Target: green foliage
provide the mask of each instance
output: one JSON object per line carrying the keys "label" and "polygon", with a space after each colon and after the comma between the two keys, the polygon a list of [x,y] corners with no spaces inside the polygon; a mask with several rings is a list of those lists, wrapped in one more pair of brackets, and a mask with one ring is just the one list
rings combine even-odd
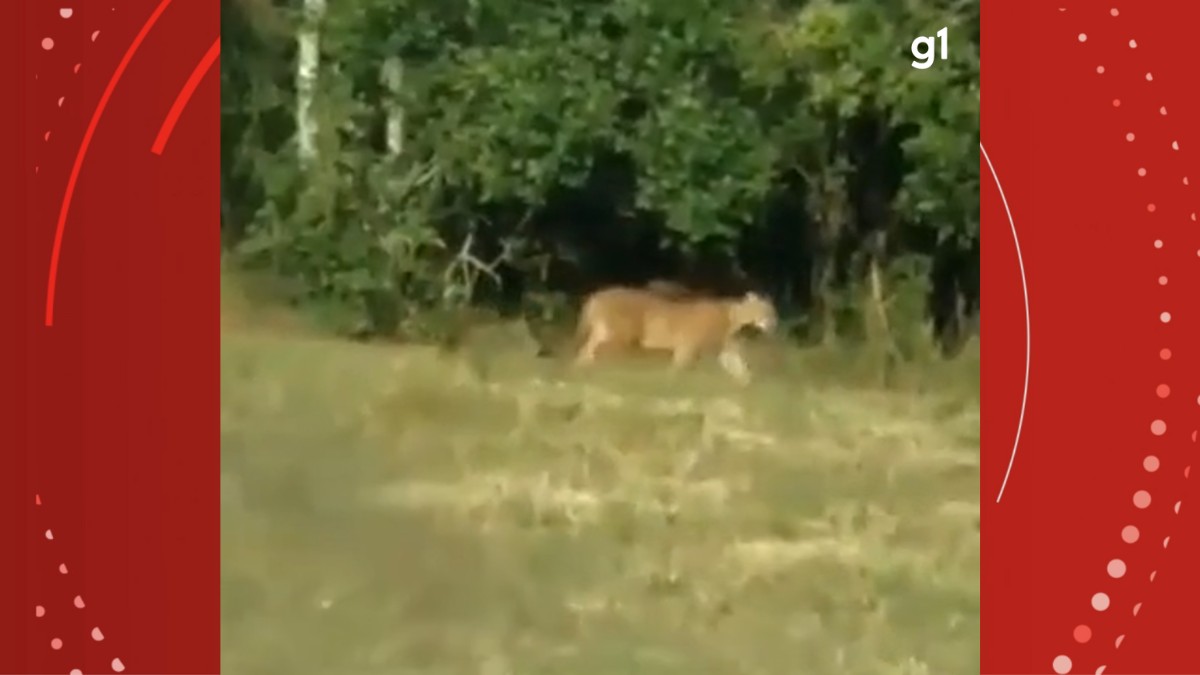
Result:
{"label": "green foliage", "polygon": [[[295,38],[302,25],[299,0],[285,10],[261,0],[223,2],[227,56],[222,60],[224,231],[240,262],[301,281],[310,300],[343,305],[375,331],[393,332],[414,312],[536,298],[565,290],[562,268],[591,284],[612,281],[617,263],[627,263],[624,278],[643,275],[664,259],[670,268],[650,270],[657,277],[703,268],[711,274],[743,275],[768,288],[798,288],[785,311],[816,310],[864,283],[862,261],[978,256],[978,5],[947,0],[851,1],[619,0],[575,3],[460,0],[368,0],[329,4],[318,25],[322,57],[314,113],[320,126],[318,159],[302,166],[295,154]],[[915,35],[931,35],[944,25],[949,28],[950,58],[922,71],[910,67],[909,45]],[[394,57],[404,64],[398,91],[389,91],[381,70]],[[403,152],[390,153],[385,139],[390,118],[403,129]],[[943,310],[919,301],[910,311],[922,317]],[[557,261],[560,277],[547,273],[549,259]],[[602,266],[579,261],[608,257]]]}

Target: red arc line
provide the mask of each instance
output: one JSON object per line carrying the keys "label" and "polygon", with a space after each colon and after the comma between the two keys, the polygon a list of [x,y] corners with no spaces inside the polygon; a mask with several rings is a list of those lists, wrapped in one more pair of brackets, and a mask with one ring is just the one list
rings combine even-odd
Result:
{"label": "red arc line", "polygon": [[187,80],[179,92],[173,104],[163,122],[151,148],[151,152],[161,156],[165,145],[169,139],[178,120],[193,94],[206,74],[218,57],[220,52],[220,37],[218,37],[195,67]]}
{"label": "red arc line", "polygon": [[65,190],[59,213],[49,267],[45,313],[45,326],[49,327],[53,326],[57,275],[65,226],[71,203],[82,164],[99,121],[105,110],[113,92],[132,58],[151,29],[172,0],[161,0],[133,40],[112,75],[93,113],[78,150]]}

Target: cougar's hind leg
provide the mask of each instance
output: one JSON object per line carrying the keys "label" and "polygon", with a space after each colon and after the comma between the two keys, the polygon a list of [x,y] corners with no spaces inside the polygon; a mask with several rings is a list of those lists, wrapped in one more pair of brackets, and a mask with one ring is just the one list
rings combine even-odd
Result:
{"label": "cougar's hind leg", "polygon": [[694,349],[686,347],[677,347],[672,352],[671,366],[674,371],[681,371],[687,368],[694,362],[696,354]]}

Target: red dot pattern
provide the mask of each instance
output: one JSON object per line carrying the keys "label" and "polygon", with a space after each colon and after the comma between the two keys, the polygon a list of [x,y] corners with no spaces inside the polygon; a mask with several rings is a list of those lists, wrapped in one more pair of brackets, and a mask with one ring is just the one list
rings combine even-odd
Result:
{"label": "red dot pattern", "polygon": [[[86,610],[87,606],[83,596],[75,594],[69,606],[53,607],[51,612],[46,605],[36,604],[33,614],[36,620],[49,624],[45,627],[55,635],[48,642],[49,649],[56,653],[64,648],[70,636],[65,639],[56,632],[54,619],[64,613],[72,611],[79,612]],[[96,643],[103,642],[104,637],[100,627],[93,627],[88,636],[81,635],[76,639],[81,646],[89,641]],[[55,570],[58,575],[67,579],[63,583],[71,585],[70,570],[65,562],[60,562]],[[120,657],[114,656],[109,663],[112,672],[121,673],[126,669]],[[54,544],[56,540],[53,530],[47,527],[42,536],[44,544],[48,546]],[[36,494],[34,500],[36,511],[41,514],[43,502],[40,494]],[[44,556],[38,558],[53,558],[55,553],[54,549],[49,549]],[[71,673],[82,673],[77,669],[72,669]],[[63,624],[70,622],[59,622]]]}
{"label": "red dot pattern", "polygon": [[[90,659],[100,649],[109,654],[103,658],[111,672],[120,673],[127,668],[111,643],[99,646],[106,639],[100,627],[95,626],[82,634],[74,634],[79,618],[68,614],[87,614],[92,612],[81,594],[75,593],[69,603],[52,604],[47,600],[34,606],[33,616],[40,625],[35,627],[37,634],[52,635],[44,643],[54,659],[64,658],[77,659],[76,665],[82,665],[85,649]],[[49,565],[57,579],[50,588],[57,586],[76,587],[81,570],[79,561],[63,559],[63,543],[55,534],[51,523],[38,523],[43,528],[37,558]],[[70,104],[68,98],[61,90],[78,84],[68,81],[78,76],[83,62],[78,62],[68,69],[61,69],[60,62],[51,59],[39,67],[34,79],[41,84],[38,92],[53,102],[56,110]],[[54,50],[70,45],[78,49],[79,19],[73,7],[60,7],[55,11],[58,21],[45,23],[54,34],[38,37],[40,44],[47,57],[53,56]],[[47,129],[40,135],[47,146],[57,138],[53,132],[57,118],[51,115],[46,118]],[[34,495],[35,514],[44,514],[41,493]],[[40,175],[39,156],[48,153],[47,149],[35,154],[34,175]],[[86,44],[96,43],[102,32],[94,27]],[[81,668],[73,667],[69,672],[82,674]],[[92,12],[91,17],[103,17],[103,12]]]}
{"label": "red dot pattern", "polygon": [[[1084,622],[1074,626],[1070,641],[1063,640],[1063,652],[1048,660],[1052,671],[1061,675],[1074,672],[1104,673],[1109,660],[1136,628],[1135,621],[1145,605],[1141,598],[1158,576],[1156,568],[1133,570],[1120,556],[1121,547],[1150,547],[1158,550],[1155,554],[1141,558],[1152,560],[1168,554],[1170,535],[1158,542],[1142,539],[1138,524],[1181,513],[1182,501],[1178,496],[1159,495],[1157,504],[1153,493],[1143,487],[1147,476],[1171,465],[1181,466],[1185,480],[1190,474],[1190,466],[1185,466],[1185,458],[1168,456],[1165,460],[1154,454],[1137,459],[1139,471],[1131,469],[1130,491],[1133,496],[1127,522],[1113,539],[1113,556],[1106,564],[1107,583],[1090,598],[1090,607],[1081,608],[1079,617]],[[1150,105],[1160,114],[1160,124],[1168,125],[1166,105],[1151,103],[1157,92],[1145,89],[1156,81],[1152,72],[1146,71],[1140,82],[1121,79],[1097,65],[1094,73],[1085,76],[1110,78],[1113,91],[1124,98],[1113,98],[1111,112],[1122,108],[1122,100],[1132,103],[1129,107]],[[1079,34],[1079,45],[1111,61],[1134,59],[1136,53],[1114,54],[1120,47],[1124,30],[1119,20],[1120,12],[1114,7],[1109,13],[1112,22],[1096,32],[1096,22],[1091,22],[1090,41]],[[1173,139],[1168,147],[1148,147],[1142,154],[1149,160],[1131,169],[1137,178],[1150,181],[1152,193],[1188,189],[1189,182],[1186,176],[1163,175],[1155,170],[1152,158],[1167,152],[1181,152],[1179,142]],[[1170,329],[1172,307],[1163,307],[1146,320],[1160,325],[1165,346],[1157,354],[1161,361],[1170,361],[1173,348],[1196,348],[1195,344],[1181,344]],[[1093,630],[1089,623],[1091,615],[1116,611],[1119,619],[1105,623],[1109,630],[1118,631],[1114,639],[1098,641],[1092,646]],[[1152,240],[1153,249],[1160,251],[1171,245],[1170,233],[1179,231],[1182,222],[1163,223],[1151,221],[1140,225],[1163,236]],[[1149,422],[1149,438],[1165,437],[1170,427],[1168,419],[1156,418]],[[1154,388],[1156,398],[1162,401],[1171,397],[1171,384],[1162,381]],[[1125,143],[1137,143],[1141,129],[1128,127],[1123,137]],[[1147,218],[1157,219],[1158,206],[1152,201],[1146,204]],[[1158,286],[1167,286],[1170,270],[1155,279]],[[1138,49],[1137,38],[1125,38],[1129,50]],[[1128,612],[1120,612],[1119,606],[1129,606]],[[1195,221],[1194,212],[1188,219]]]}

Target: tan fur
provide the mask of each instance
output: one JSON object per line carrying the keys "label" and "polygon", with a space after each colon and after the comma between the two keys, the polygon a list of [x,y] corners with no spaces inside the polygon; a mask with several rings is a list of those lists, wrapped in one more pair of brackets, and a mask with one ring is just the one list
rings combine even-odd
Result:
{"label": "tan fur", "polygon": [[703,355],[716,355],[722,368],[739,381],[748,382],[750,374],[735,338],[740,329],[752,326],[764,331],[773,331],[777,322],[776,310],[770,301],[752,292],[735,300],[697,297],[671,298],[644,288],[614,287],[595,292],[585,300],[579,319],[577,338],[580,344],[575,361],[580,366],[594,362],[599,350],[606,347],[631,348],[654,352],[670,352],[675,369],[686,367]]}

